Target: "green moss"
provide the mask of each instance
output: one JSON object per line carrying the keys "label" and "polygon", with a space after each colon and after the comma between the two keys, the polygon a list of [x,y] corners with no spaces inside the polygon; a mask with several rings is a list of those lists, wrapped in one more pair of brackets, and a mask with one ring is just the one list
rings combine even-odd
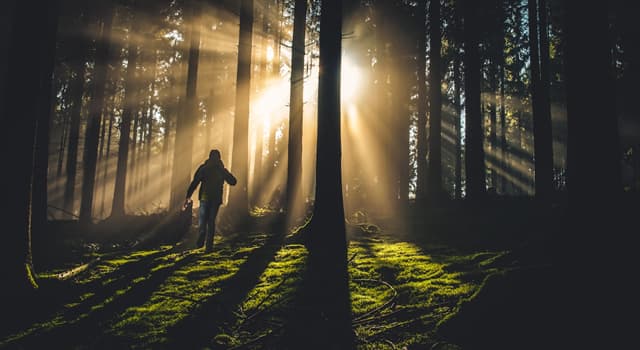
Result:
{"label": "green moss", "polygon": [[[428,336],[434,332],[436,322],[456,311],[454,307],[461,299],[467,298],[480,288],[480,282],[475,278],[466,277],[472,274],[486,277],[491,269],[482,269],[502,253],[490,252],[475,252],[468,254],[458,254],[449,251],[444,255],[432,255],[412,243],[381,240],[374,236],[364,240],[352,241],[349,246],[348,257],[354,257],[349,265],[352,312],[357,321],[364,314],[369,321],[362,324],[356,322],[355,329],[357,336],[361,343],[360,349],[400,348],[414,344],[424,344]],[[380,280],[389,283],[397,293],[397,297],[393,299],[393,291],[383,283],[365,280]],[[380,308],[392,300],[386,308]]]}

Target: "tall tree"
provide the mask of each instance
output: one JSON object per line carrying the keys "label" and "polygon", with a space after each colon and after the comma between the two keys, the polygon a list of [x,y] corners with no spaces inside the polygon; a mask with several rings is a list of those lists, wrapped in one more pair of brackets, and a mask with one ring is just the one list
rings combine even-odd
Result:
{"label": "tall tree", "polygon": [[[507,151],[508,146],[507,142],[506,103],[506,71],[505,48],[505,40],[506,30],[505,19],[506,13],[504,1],[498,1],[498,16],[500,19],[500,38],[498,48],[500,55],[498,56],[499,74],[499,78],[500,114],[500,126],[501,130],[500,147],[500,166],[502,170],[506,172],[508,168]],[[500,176],[500,181],[499,186],[501,194],[506,194],[507,178],[504,174]]]}
{"label": "tall tree", "polygon": [[479,4],[473,0],[463,0],[464,24],[464,46],[465,52],[464,56],[465,86],[465,124],[466,138],[465,149],[466,193],[467,198],[473,200],[482,198],[486,192],[484,159],[482,119],[480,94],[481,78],[481,66],[480,61],[478,32],[480,28],[478,14]]}
{"label": "tall tree", "polygon": [[288,143],[288,164],[287,175],[286,206],[287,214],[290,220],[292,219],[294,203],[300,190],[302,169],[303,98],[304,74],[305,42],[306,15],[307,9],[307,0],[295,0],[292,56],[292,66],[290,86],[290,99]]}
{"label": "tall tree", "polygon": [[[82,35],[74,38],[72,48],[73,52],[70,64],[73,75],[69,84],[69,93],[71,97],[71,102],[69,131],[67,151],[67,158],[65,166],[66,179],[64,192],[63,207],[66,212],[73,214],[76,183],[77,167],[78,149],[80,130],[83,95],[83,90],[85,78],[85,60],[88,53],[88,40]],[[88,22],[89,13],[81,10],[78,25],[80,33],[85,30]]]}
{"label": "tall tree", "polygon": [[200,14],[201,8],[199,0],[193,0],[189,2],[190,10],[191,25],[190,32],[190,43],[187,74],[187,79],[186,96],[181,115],[177,120],[172,175],[171,198],[170,206],[174,208],[178,207],[184,200],[186,190],[189,184],[192,164],[193,142],[193,138],[197,111],[198,109],[196,92],[200,45],[201,21]]}
{"label": "tall tree", "polygon": [[17,2],[11,13],[12,27],[8,55],[7,87],[0,122],[11,132],[6,132],[1,142],[1,150],[4,160],[11,165],[11,171],[6,172],[3,177],[8,184],[4,192],[10,204],[0,212],[0,218],[7,229],[3,245],[4,249],[0,262],[3,276],[3,297],[0,305],[6,310],[15,309],[16,303],[23,307],[22,301],[27,301],[35,285],[32,263],[31,248],[31,202],[33,187],[35,139],[39,113],[50,108],[44,105],[51,100],[42,97],[50,90],[49,80],[53,66],[53,46],[49,41],[55,39],[56,25],[50,16],[57,14],[59,1],[50,1],[37,7],[28,2]]}
{"label": "tall tree", "polygon": [[86,130],[83,154],[83,167],[82,196],[80,210],[80,221],[83,223],[90,223],[92,218],[95,178],[96,171],[100,124],[103,111],[108,63],[110,41],[114,10],[113,6],[105,0],[100,2],[100,12],[102,16],[100,35],[97,43],[93,85]]}
{"label": "tall tree", "polygon": [[[566,60],[565,67],[567,78],[568,142],[567,148],[568,156],[568,170],[567,186],[569,197],[569,204],[575,208],[591,210],[615,203],[616,197],[621,191],[620,151],[618,131],[618,123],[615,112],[612,91],[613,81],[608,30],[607,12],[596,4],[568,0],[566,38]],[[593,141],[597,134],[597,142]]]}
{"label": "tall tree", "polygon": [[429,12],[430,32],[430,112],[429,129],[430,133],[429,138],[429,159],[428,186],[429,196],[436,201],[442,192],[442,178],[441,131],[442,115],[441,68],[441,32],[440,25],[441,21],[440,10],[440,0],[430,0]]}
{"label": "tall tree", "polygon": [[310,225],[310,267],[314,283],[311,288],[318,313],[318,324],[313,324],[315,338],[311,341],[320,348],[352,349],[353,345],[348,287],[348,276],[346,266],[346,242],[341,170],[341,111],[340,88],[342,19],[343,1],[328,1],[322,3],[320,24],[321,28],[320,39],[317,142],[316,163],[316,184],[313,214]]}
{"label": "tall tree", "polygon": [[418,176],[417,180],[416,197],[416,201],[422,201],[426,198],[428,170],[427,157],[428,148],[427,145],[428,140],[427,133],[427,111],[428,103],[426,77],[426,54],[427,42],[426,38],[427,12],[427,0],[422,0],[418,2],[417,10],[417,26],[418,38],[417,42],[418,50],[417,60],[418,88],[418,128],[417,151],[417,172]]}
{"label": "tall tree", "polygon": [[[562,280],[561,290],[567,299],[567,315],[578,315],[586,303],[599,297],[611,303],[595,303],[589,314],[594,316],[577,319],[575,323],[581,334],[571,332],[567,338],[574,339],[586,331],[603,335],[603,337],[589,337],[589,348],[622,347],[631,340],[623,335],[633,333],[623,322],[608,322],[604,324],[597,320],[615,320],[621,317],[620,310],[626,310],[631,296],[626,287],[616,288],[592,283],[592,275],[608,274],[615,280],[621,281],[633,273],[634,261],[631,240],[627,225],[620,225],[626,220],[615,214],[620,210],[621,180],[620,150],[617,119],[615,107],[607,5],[600,2],[590,2],[566,0],[566,56],[565,66],[567,89],[568,142],[567,147],[567,184],[570,219],[570,226],[561,232],[562,244],[559,251],[572,250],[573,254],[559,262],[575,273]],[[585,261],[589,261],[596,251],[609,253],[604,259],[607,263],[585,270],[580,269]]]}
{"label": "tall tree", "polygon": [[241,0],[240,9],[240,19],[237,76],[236,91],[236,99],[233,134],[233,142],[232,171],[236,176],[238,183],[231,191],[231,205],[239,210],[240,215],[247,213],[249,204],[248,201],[248,128],[250,97],[252,44],[253,21],[254,15],[254,0]]}
{"label": "tall tree", "polygon": [[553,190],[553,160],[551,118],[549,91],[549,46],[546,0],[529,0],[528,9],[531,62],[531,86],[534,134],[535,172],[535,192],[536,198],[549,199]]}
{"label": "tall tree", "polygon": [[139,21],[137,17],[135,2],[133,6],[131,21],[131,28],[127,51],[127,71],[125,79],[124,104],[120,125],[120,135],[118,145],[118,154],[111,217],[119,217],[125,215],[125,204],[127,169],[129,157],[129,149],[131,133],[131,123],[132,115],[136,114],[138,99],[138,78],[136,72],[139,53],[138,50],[137,36],[139,32]]}
{"label": "tall tree", "polygon": [[34,168],[32,177],[31,220],[33,237],[37,240],[43,236],[46,228],[48,207],[48,188],[47,183],[49,158],[50,125],[53,112],[52,104],[53,98],[54,64],[54,58],[56,50],[56,44],[58,21],[58,5],[54,3],[46,19],[48,31],[43,39],[45,43],[41,48],[41,55],[44,59],[42,60],[39,68],[41,72],[41,84],[38,98],[38,113],[36,123],[36,137],[34,155]]}

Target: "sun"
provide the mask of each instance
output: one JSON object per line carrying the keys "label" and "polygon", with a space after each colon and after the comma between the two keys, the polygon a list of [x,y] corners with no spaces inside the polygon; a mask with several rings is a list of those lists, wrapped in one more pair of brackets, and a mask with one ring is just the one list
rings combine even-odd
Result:
{"label": "sun", "polygon": [[347,56],[343,56],[342,62],[341,77],[341,98],[347,101],[357,96],[361,78],[361,73],[359,68],[351,62],[351,61]]}

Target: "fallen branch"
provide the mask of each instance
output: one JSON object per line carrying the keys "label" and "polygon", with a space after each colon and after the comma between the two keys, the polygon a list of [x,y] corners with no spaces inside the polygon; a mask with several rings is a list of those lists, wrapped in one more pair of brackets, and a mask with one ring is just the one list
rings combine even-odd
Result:
{"label": "fallen branch", "polygon": [[351,322],[355,324],[371,315],[380,311],[391,305],[395,300],[398,294],[396,290],[392,285],[387,282],[382,280],[368,279],[353,279],[353,281],[358,282],[370,282],[379,283],[383,284],[392,290],[393,296],[387,301],[384,304],[357,317]]}

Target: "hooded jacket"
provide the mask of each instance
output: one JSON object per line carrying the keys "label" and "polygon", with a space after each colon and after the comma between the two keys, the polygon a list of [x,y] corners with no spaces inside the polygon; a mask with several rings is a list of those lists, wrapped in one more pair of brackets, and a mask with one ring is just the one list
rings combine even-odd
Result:
{"label": "hooded jacket", "polygon": [[187,192],[187,198],[190,198],[198,184],[201,184],[198,197],[202,201],[211,201],[216,204],[222,204],[222,198],[224,181],[231,185],[235,185],[237,182],[236,178],[223,166],[222,162],[218,160],[208,159],[195,172],[193,180],[190,185]]}

